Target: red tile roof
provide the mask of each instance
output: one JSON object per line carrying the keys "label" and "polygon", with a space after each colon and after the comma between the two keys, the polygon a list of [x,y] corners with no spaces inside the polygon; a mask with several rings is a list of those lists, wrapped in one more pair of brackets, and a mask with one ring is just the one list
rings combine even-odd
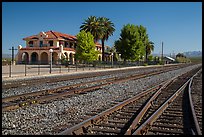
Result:
{"label": "red tile roof", "polygon": [[[70,40],[75,41],[76,40],[76,36],[74,36],[67,34],[62,33],[50,30],[50,31],[45,32],[45,34],[48,36],[44,38],[47,39],[55,39]],[[28,37],[22,39],[24,40],[31,39],[38,39],[38,35],[33,35],[31,36]]]}
{"label": "red tile roof", "polygon": [[[74,36],[67,34],[62,33],[50,30],[50,31],[45,32],[45,34],[48,36],[44,38],[47,39],[56,39],[65,40],[69,40],[76,41],[77,40],[76,36]],[[38,33],[37,35],[33,35],[25,38],[23,38],[23,40],[36,39],[37,41],[38,37]],[[102,47],[102,45],[98,42],[96,42],[96,46],[98,47]]]}
{"label": "red tile roof", "polygon": [[22,48],[19,50],[47,50],[51,49],[55,50],[59,50],[59,47],[25,47],[27,48]]}

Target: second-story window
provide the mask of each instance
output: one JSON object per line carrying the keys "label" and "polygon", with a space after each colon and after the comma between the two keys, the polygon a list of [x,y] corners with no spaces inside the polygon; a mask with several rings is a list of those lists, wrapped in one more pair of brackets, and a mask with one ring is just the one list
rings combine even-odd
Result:
{"label": "second-story window", "polygon": [[29,41],[28,45],[29,43],[29,47],[33,47],[33,41]]}
{"label": "second-story window", "polygon": [[74,44],[74,49],[76,49],[76,45],[77,46],[75,42]]}
{"label": "second-story window", "polygon": [[49,41],[49,45],[52,46],[53,46],[53,41]]}
{"label": "second-story window", "polygon": [[70,48],[73,48],[73,43],[70,42],[70,46],[69,44]]}
{"label": "second-story window", "polygon": [[68,47],[68,43],[69,42],[65,41],[65,47]]}
{"label": "second-story window", "polygon": [[43,47],[43,41],[40,41],[40,45],[38,46]]}
{"label": "second-story window", "polygon": [[59,41],[59,45],[63,45],[63,41]]}

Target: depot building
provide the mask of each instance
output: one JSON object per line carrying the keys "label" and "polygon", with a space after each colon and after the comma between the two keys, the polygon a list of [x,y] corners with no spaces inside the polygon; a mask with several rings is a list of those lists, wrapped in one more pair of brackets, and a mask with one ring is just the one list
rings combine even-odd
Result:
{"label": "depot building", "polygon": [[[51,30],[46,32],[40,32],[39,34],[33,35],[22,39],[26,41],[26,47],[23,48],[20,44],[18,47],[18,52],[16,56],[17,63],[20,64],[24,63],[31,64],[49,64],[49,63],[51,59],[51,50],[52,52],[52,61],[53,63],[57,63],[60,59],[64,58],[74,64],[76,60],[75,59],[75,55],[77,43],[77,39],[76,36],[68,35],[70,34],[65,34]],[[98,56],[98,60],[102,61],[102,45],[97,42],[96,44],[96,48],[99,52]],[[110,57],[107,57],[106,60],[110,60]]]}

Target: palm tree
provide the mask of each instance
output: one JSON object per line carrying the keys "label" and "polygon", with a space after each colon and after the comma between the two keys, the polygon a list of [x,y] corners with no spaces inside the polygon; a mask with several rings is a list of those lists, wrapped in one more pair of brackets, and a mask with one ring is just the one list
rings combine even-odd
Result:
{"label": "palm tree", "polygon": [[115,31],[114,25],[108,18],[102,17],[97,18],[99,19],[100,24],[102,31],[101,39],[102,49],[102,61],[106,60],[105,59],[105,55],[104,57],[105,53],[104,52],[105,50],[105,45],[104,43],[107,39],[108,41],[109,36],[113,35],[114,30]]}
{"label": "palm tree", "polygon": [[148,41],[146,45],[146,62],[148,59],[148,54],[149,56],[154,49],[154,43],[152,41]]}
{"label": "palm tree", "polygon": [[84,24],[80,26],[80,31],[84,30],[86,32],[90,32],[94,37],[94,42],[98,42],[96,41],[100,40],[102,31],[99,21],[99,19],[94,16],[90,16],[89,18],[88,16],[88,20],[87,18],[84,23],[81,24]]}
{"label": "palm tree", "polygon": [[87,33],[89,30],[94,37],[95,42],[98,42],[96,41],[101,40],[102,48],[102,61],[106,60],[105,59],[104,53],[105,47],[104,43],[106,39],[107,41],[110,35],[111,36],[115,30],[114,25],[108,18],[102,17],[96,18],[95,16],[91,16],[87,18],[83,24],[83,25],[80,26],[80,31],[83,30],[85,30]]}

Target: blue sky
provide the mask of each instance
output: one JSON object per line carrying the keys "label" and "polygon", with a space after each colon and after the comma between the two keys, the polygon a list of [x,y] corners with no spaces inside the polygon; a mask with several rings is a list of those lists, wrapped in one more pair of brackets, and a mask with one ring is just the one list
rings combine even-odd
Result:
{"label": "blue sky", "polygon": [[161,43],[163,40],[164,46],[164,54],[177,53],[181,52],[202,50],[202,2],[2,2],[2,53],[6,53],[11,54],[10,48],[13,46],[17,48],[19,44],[25,47],[25,41],[21,40],[25,37],[37,34],[42,31],[47,31],[51,30],[69,34],[72,35],[79,33],[80,27],[84,21],[86,19],[90,16],[105,17],[109,18],[115,24],[115,31],[112,36],[110,36],[108,41],[105,42],[105,45],[113,46],[114,42],[119,38],[122,27],[127,24],[142,25],[147,28],[147,32],[151,41],[153,41],[155,48],[152,53],[161,54]]}

